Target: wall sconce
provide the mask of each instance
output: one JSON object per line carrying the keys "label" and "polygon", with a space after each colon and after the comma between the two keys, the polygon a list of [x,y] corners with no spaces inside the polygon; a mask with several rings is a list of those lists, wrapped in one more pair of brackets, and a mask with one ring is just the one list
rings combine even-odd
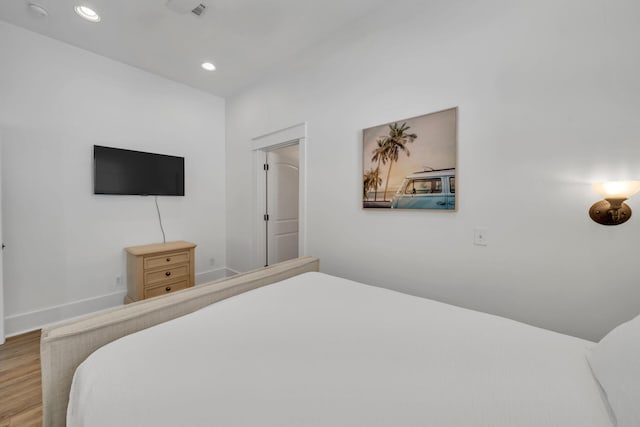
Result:
{"label": "wall sconce", "polygon": [[595,183],[592,186],[594,191],[606,199],[592,205],[589,211],[590,217],[596,222],[603,225],[618,225],[627,221],[631,216],[632,212],[630,207],[623,202],[640,190],[640,181],[613,181],[609,182]]}

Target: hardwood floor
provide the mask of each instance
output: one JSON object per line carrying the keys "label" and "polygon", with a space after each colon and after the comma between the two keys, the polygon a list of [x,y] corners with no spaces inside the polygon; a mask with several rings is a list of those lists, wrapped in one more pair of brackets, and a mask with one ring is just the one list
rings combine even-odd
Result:
{"label": "hardwood floor", "polygon": [[42,425],[41,375],[40,364],[40,330],[9,338],[0,347],[0,427],[29,427]]}

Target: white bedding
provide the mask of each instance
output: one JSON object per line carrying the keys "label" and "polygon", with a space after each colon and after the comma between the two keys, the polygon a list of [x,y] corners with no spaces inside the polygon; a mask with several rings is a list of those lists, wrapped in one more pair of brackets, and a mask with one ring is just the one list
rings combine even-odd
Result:
{"label": "white bedding", "polygon": [[78,367],[73,382],[67,416],[67,426],[379,426],[604,427],[613,425],[584,355],[593,343],[485,314],[317,273],[308,273],[216,303],[189,315],[125,337],[99,349]]}

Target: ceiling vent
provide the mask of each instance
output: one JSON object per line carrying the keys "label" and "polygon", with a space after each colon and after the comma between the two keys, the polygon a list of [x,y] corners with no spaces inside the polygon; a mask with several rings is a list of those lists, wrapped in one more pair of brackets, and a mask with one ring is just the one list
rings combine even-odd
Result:
{"label": "ceiling vent", "polygon": [[168,8],[174,12],[181,14],[185,14],[192,13],[198,16],[202,15],[207,6],[201,3],[202,0],[168,0],[166,4],[167,8]]}
{"label": "ceiling vent", "polygon": [[207,7],[203,4],[199,4],[198,6],[194,8],[191,12],[196,15],[199,16],[203,13],[206,8]]}

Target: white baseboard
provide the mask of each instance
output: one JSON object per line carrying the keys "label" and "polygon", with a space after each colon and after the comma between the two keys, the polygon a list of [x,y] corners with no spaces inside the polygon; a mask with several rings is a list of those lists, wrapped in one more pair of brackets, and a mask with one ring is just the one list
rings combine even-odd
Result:
{"label": "white baseboard", "polygon": [[113,293],[50,307],[40,310],[5,317],[5,335],[8,337],[39,329],[49,324],[108,308],[123,304],[126,293],[126,289]]}
{"label": "white baseboard", "polygon": [[226,268],[227,274],[228,272],[227,277],[231,277],[232,276],[240,273],[241,272],[231,268]]}
{"label": "white baseboard", "polygon": [[[10,337],[38,329],[40,329],[46,325],[123,304],[126,294],[126,290],[122,290],[113,293],[45,308],[40,310],[5,317],[5,337]],[[222,268],[214,270],[208,271],[196,274],[196,285],[198,285],[222,278],[232,276],[239,273],[235,270],[226,268]]]}
{"label": "white baseboard", "polygon": [[196,274],[195,280],[197,285],[205,284],[206,283],[223,278],[232,276],[239,273],[233,269],[225,268],[219,268],[221,269],[212,270]]}

